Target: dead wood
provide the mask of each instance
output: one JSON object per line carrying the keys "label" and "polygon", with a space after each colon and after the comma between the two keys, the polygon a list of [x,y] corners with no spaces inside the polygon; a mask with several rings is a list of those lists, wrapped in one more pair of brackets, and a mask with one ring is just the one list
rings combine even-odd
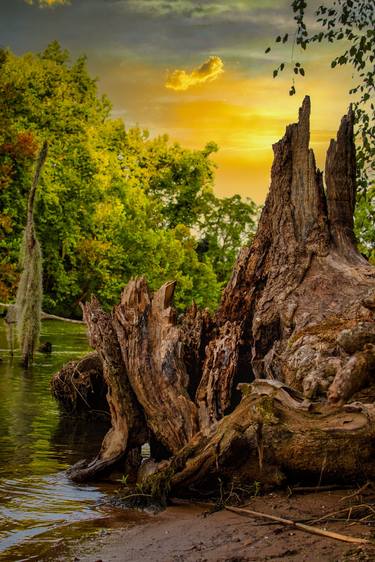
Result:
{"label": "dead wood", "polygon": [[370,544],[370,541],[366,539],[350,536],[309,525],[298,522],[273,515],[263,513],[247,509],[228,506],[224,508],[234,513],[241,515],[243,515],[270,520],[279,523],[283,525],[292,527],[306,532],[312,534],[354,544]]}
{"label": "dead wood", "polygon": [[103,414],[108,415],[108,405],[106,397],[107,391],[107,387],[103,377],[103,369],[101,360],[97,352],[92,352],[81,359],[69,362],[58,372],[52,377],[51,384],[51,388],[52,394],[64,411],[70,415],[91,414]]}
{"label": "dead wood", "polygon": [[[100,312],[97,303],[86,305],[85,314],[93,343],[103,362],[104,377],[108,386],[113,428],[104,442],[99,461],[127,454],[132,416],[138,419],[142,416],[156,443],[164,447],[163,460],[143,484],[147,492],[185,494],[212,488],[234,476],[248,483],[256,481],[273,485],[296,478],[309,484],[344,482],[374,477],[374,409],[370,389],[375,375],[375,269],[357,251],[353,229],[353,214],[355,202],[355,157],[352,110],[342,120],[337,138],[328,149],[324,186],[323,175],[316,167],[314,155],[309,147],[310,127],[310,99],[305,97],[297,123],[287,127],[284,137],[275,145],[270,189],[252,246],[241,251],[217,312],[212,316],[194,306],[178,321],[172,302],[175,282],[167,283],[152,296],[143,278],[132,280],[123,291],[120,303],[110,316]],[[235,391],[239,382],[245,395],[237,406]],[[364,403],[345,404],[359,396],[367,397]]]}
{"label": "dead wood", "polygon": [[107,386],[107,399],[111,416],[111,427],[103,441],[101,449],[96,458],[90,461],[81,462],[71,468],[69,473],[72,479],[78,481],[91,479],[99,474],[108,470],[124,458],[127,452],[129,459],[133,458],[137,466],[133,467],[136,471],[140,463],[140,454],[135,454],[134,449],[140,450],[141,445],[146,442],[148,435],[143,413],[129,383],[126,367],[122,358],[119,344],[112,323],[112,317],[104,312],[96,300],[92,298],[92,302],[82,306],[85,321],[88,327],[91,343],[99,355],[103,368],[103,377]]}
{"label": "dead wood", "polygon": [[241,402],[231,414],[226,416],[212,428],[211,434],[199,433],[169,461],[162,463],[159,470],[144,483],[144,490],[156,494],[167,488],[171,494],[189,495],[206,490],[218,491],[219,483],[230,482],[234,475],[242,483],[257,481],[269,486],[280,485],[288,480],[331,483],[346,482],[355,479],[372,479],[375,475],[374,459],[375,455],[375,405],[349,405],[334,409],[328,405],[308,402],[297,392],[277,381],[260,380],[249,385]]}
{"label": "dead wood", "polygon": [[180,339],[180,331],[176,322],[176,313],[171,305],[175,283],[166,283],[152,297],[144,279],[140,278],[129,283],[122,294],[120,304],[114,310],[114,323],[130,382],[146,417],[147,423],[156,437],[170,452],[175,453],[189,441],[198,430],[198,419],[196,406],[190,399],[187,391],[189,380],[183,358],[183,351]]}

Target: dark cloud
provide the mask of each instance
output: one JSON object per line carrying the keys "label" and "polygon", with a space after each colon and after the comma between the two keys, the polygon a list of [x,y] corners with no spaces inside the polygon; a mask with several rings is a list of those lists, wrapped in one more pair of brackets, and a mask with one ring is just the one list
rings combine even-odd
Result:
{"label": "dark cloud", "polygon": [[[0,30],[1,42],[19,53],[28,50],[42,50],[51,41],[56,39],[75,54],[85,52],[90,57],[95,54],[139,57],[165,67],[176,67],[182,64],[191,66],[195,64],[198,56],[202,58],[215,54],[220,50],[224,55],[226,50],[239,54],[239,45],[243,49],[245,56],[252,42],[265,38],[264,43],[285,25],[288,0],[207,0],[203,1],[181,0],[70,0],[70,5],[59,5],[52,9],[39,9],[37,3],[60,2],[64,0],[33,0],[33,5],[28,5],[25,0],[0,0]],[[271,11],[271,6],[278,8]]]}

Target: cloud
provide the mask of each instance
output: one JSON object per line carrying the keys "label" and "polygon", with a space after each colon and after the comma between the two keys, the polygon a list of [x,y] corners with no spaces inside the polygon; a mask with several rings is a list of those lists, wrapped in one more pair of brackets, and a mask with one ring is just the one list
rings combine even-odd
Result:
{"label": "cloud", "polygon": [[27,4],[33,5],[35,4],[40,6],[41,7],[51,7],[59,5],[66,5],[70,4],[70,0],[25,0]]}
{"label": "cloud", "polygon": [[134,11],[145,13],[158,17],[159,16],[180,15],[188,17],[197,18],[218,17],[239,14],[243,15],[245,13],[258,8],[269,8],[274,7],[274,0],[206,0],[202,2],[199,0],[126,0],[127,7]]}
{"label": "cloud", "polygon": [[218,76],[224,72],[224,64],[220,57],[216,56],[212,56],[200,66],[189,73],[184,70],[178,69],[169,73],[164,87],[177,91],[184,91],[193,86],[215,80]]}

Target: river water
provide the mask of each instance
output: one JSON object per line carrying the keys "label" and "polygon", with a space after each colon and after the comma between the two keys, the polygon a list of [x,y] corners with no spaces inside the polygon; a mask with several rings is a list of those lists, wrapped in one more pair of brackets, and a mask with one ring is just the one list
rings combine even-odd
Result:
{"label": "river water", "polygon": [[79,422],[60,415],[57,405],[50,393],[49,384],[52,375],[68,360],[79,357],[89,350],[84,326],[56,321],[43,321],[41,341],[51,341],[53,349],[52,355],[37,353],[33,367],[26,371],[20,367],[20,355],[16,352],[12,360],[9,353],[4,320],[0,320],[0,560],[10,562],[15,561],[49,559],[47,554],[66,537],[80,535],[90,531],[105,514],[101,505],[109,490],[103,486],[75,485],[66,478],[65,470],[76,461],[96,454],[107,427],[104,422]]}

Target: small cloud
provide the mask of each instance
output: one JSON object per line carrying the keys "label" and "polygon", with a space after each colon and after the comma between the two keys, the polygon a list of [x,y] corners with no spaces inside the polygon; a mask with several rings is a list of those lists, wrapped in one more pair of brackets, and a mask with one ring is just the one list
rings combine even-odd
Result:
{"label": "small cloud", "polygon": [[33,5],[37,5],[41,7],[51,7],[59,5],[66,5],[70,4],[70,0],[25,0],[27,4]]}
{"label": "small cloud", "polygon": [[164,87],[178,91],[184,91],[193,86],[215,80],[218,76],[224,72],[224,64],[220,57],[216,56],[212,56],[200,66],[189,73],[184,70],[177,69],[174,71],[169,73]]}

